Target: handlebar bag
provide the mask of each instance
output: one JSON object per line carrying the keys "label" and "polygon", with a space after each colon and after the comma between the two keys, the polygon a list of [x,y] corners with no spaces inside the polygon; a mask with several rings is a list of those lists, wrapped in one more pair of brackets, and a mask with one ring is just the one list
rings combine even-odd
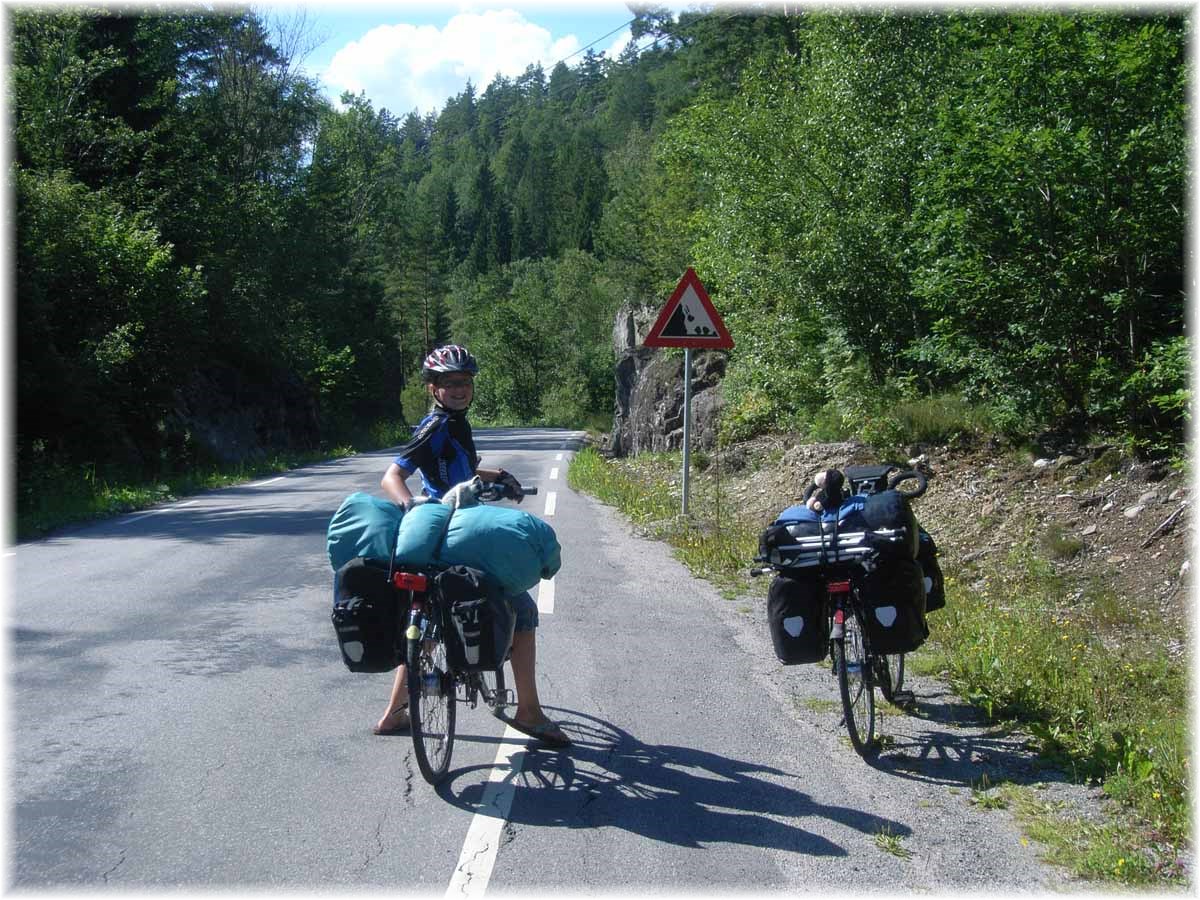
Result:
{"label": "handlebar bag", "polygon": [[886,554],[905,556],[910,559],[916,559],[918,554],[918,526],[908,498],[896,490],[892,489],[864,497],[861,509],[861,518],[868,531],[884,529],[904,530],[906,539],[898,543],[892,542],[880,542],[877,549]]}
{"label": "handlebar bag", "polygon": [[935,542],[930,534],[921,528],[919,534],[919,544],[917,560],[922,569],[926,591],[926,613],[944,608],[946,602],[944,584],[944,577],[937,560],[938,550]]}
{"label": "handlebar bag", "polygon": [[396,592],[388,580],[388,560],[354,558],[339,568],[335,576],[334,604],[331,618],[344,663],[351,672],[374,673],[390,671],[403,661],[403,642],[401,633],[403,618]]}
{"label": "handlebar bag", "polygon": [[865,609],[865,627],[871,650],[882,654],[911,652],[917,649],[929,635],[925,618],[926,604],[924,573],[916,561],[903,558],[884,559],[861,579],[859,588]]}
{"label": "handlebar bag", "polygon": [[484,572],[465,566],[453,566],[435,576],[449,621],[445,630],[448,661],[453,671],[488,671],[498,669],[508,656],[515,628],[515,613],[510,603],[498,587]]}
{"label": "handlebar bag", "polygon": [[824,586],[819,578],[796,578],[778,574],[771,583],[768,595],[768,624],[774,649],[779,661],[785,665],[821,662],[826,656],[828,645],[828,619],[823,608]]}
{"label": "handlebar bag", "polygon": [[347,496],[332,517],[327,530],[327,550],[331,568],[336,572],[354,558],[389,559],[404,512],[396,503],[362,492],[356,492]]}

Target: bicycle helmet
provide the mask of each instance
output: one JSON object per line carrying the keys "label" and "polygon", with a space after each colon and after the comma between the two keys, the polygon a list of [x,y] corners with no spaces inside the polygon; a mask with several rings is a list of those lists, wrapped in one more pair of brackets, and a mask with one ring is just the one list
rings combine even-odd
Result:
{"label": "bicycle helmet", "polygon": [[424,361],[422,368],[422,377],[425,382],[433,383],[440,374],[459,372],[475,375],[478,371],[478,364],[474,357],[462,346],[451,344],[437,348],[428,355]]}

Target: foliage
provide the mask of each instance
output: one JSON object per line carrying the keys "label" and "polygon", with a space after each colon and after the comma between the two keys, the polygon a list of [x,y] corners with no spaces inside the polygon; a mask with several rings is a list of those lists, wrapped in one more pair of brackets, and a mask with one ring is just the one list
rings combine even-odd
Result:
{"label": "foliage", "polygon": [[[952,389],[991,407],[994,422],[1015,432],[1050,422],[1085,431],[1131,432],[1145,447],[1158,450],[1180,442],[1186,396],[1170,347],[1184,357],[1182,273],[1185,110],[1184,22],[1180,17],[1039,14],[817,14],[796,35],[800,53],[765,54],[743,73],[742,90],[732,97],[715,87],[684,111],[661,140],[662,160],[674,178],[702,178],[705,190],[691,222],[693,256],[719,306],[740,326],[730,368],[735,427],[751,430],[822,407],[821,370],[812,360],[821,344],[842,339],[851,352],[847,368],[825,370],[833,378],[865,369],[878,394],[890,391],[889,377],[910,378],[926,395]],[[775,351],[795,363],[793,378],[755,379],[766,357],[759,341],[741,339],[748,320],[779,331]],[[1159,383],[1147,405],[1147,378]]]}
{"label": "foliage", "polygon": [[[1178,453],[1190,408],[1182,272],[1185,142],[1185,17],[1177,14],[904,12],[782,14],[769,5],[680,12],[638,6],[633,24],[639,43],[613,60],[599,54],[466,88],[433,114],[396,116],[359,94],[329,104],[301,66],[309,39],[302,29],[273,29],[251,10],[208,8],[162,14],[113,9],[18,9],[11,15],[12,178],[16,199],[18,467],[95,464],[167,472],[228,448],[200,447],[196,393],[225,382],[228,404],[246,405],[238,384],[259,397],[303,394],[302,403],[253,402],[264,446],[331,444],[374,420],[411,420],[425,403],[411,386],[427,351],[450,340],[468,344],[484,363],[476,405],[480,421],[584,423],[612,409],[612,317],[622,305],[657,308],[687,265],[696,267],[736,338],[725,382],[724,440],[781,427],[853,435],[887,446],[924,418],[931,436],[990,426],[1021,433],[1045,425],[1119,434],[1141,453]],[[962,413],[947,423],[929,415],[958,397]]]}

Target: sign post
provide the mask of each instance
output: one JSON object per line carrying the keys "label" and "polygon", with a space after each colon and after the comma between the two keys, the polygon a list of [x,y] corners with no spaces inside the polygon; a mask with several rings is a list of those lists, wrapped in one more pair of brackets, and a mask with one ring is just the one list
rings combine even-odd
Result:
{"label": "sign post", "polygon": [[682,495],[682,514],[687,516],[689,490],[692,359],[692,349],[731,349],[735,343],[693,268],[689,267],[680,281],[644,340],[644,347],[684,347],[684,363]]}

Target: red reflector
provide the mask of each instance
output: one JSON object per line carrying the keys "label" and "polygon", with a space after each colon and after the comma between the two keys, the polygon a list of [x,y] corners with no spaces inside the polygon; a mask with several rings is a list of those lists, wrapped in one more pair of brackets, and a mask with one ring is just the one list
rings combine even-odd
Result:
{"label": "red reflector", "polygon": [[836,582],[829,582],[827,585],[828,592],[836,594],[841,593],[850,593],[850,581],[838,581]]}
{"label": "red reflector", "polygon": [[397,589],[420,591],[422,592],[427,589],[427,579],[425,575],[400,572],[395,572],[393,575],[393,583]]}

